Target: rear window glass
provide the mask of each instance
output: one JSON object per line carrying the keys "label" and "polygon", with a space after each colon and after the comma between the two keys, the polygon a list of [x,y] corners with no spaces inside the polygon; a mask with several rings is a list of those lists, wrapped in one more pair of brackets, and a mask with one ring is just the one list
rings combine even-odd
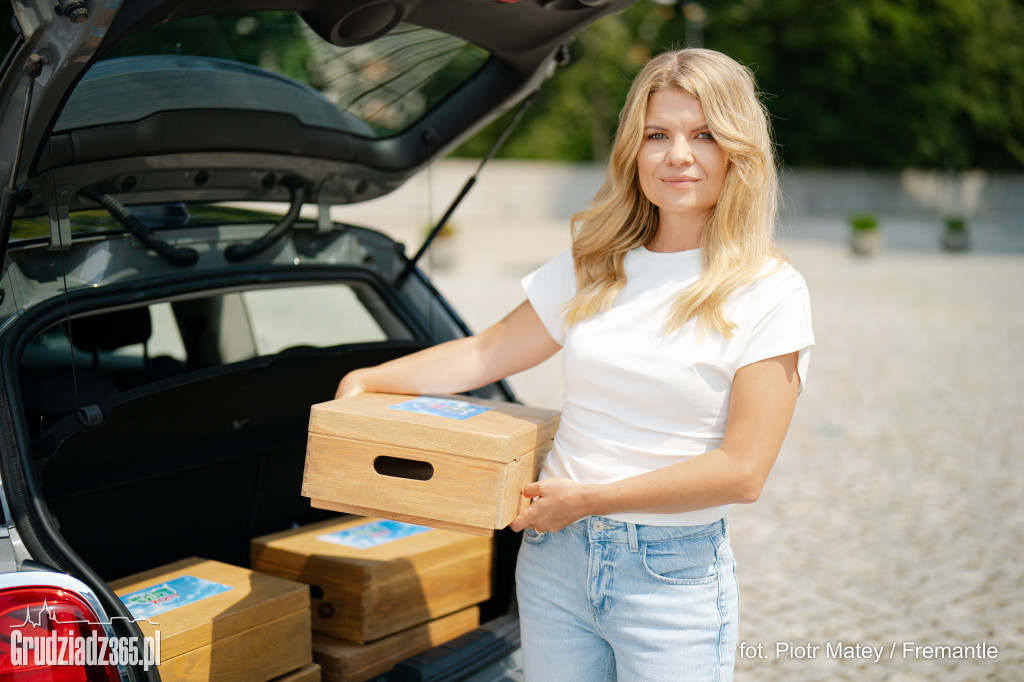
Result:
{"label": "rear window glass", "polygon": [[[143,55],[179,56],[185,64],[189,57],[228,61],[248,65],[280,75],[314,89],[337,108],[361,121],[360,127],[343,126],[346,130],[372,137],[386,137],[407,128],[482,67],[488,56],[486,51],[457,37],[409,24],[400,24],[387,35],[367,44],[342,48],[325,41],[293,11],[199,16],[162,24],[125,38],[115,45],[93,69],[104,70],[103,61],[134,59],[126,64],[132,68]],[[216,94],[199,87],[210,96],[206,103],[188,94],[188,81],[167,79],[166,99],[149,92],[147,100],[170,110],[192,98],[186,106],[214,105]],[[111,123],[137,119],[116,117],[129,115],[115,109],[105,113]],[[312,124],[324,125],[325,116],[311,113]],[[140,115],[136,108],[127,107],[133,117]],[[191,62],[208,67],[213,62]],[[197,74],[205,69],[193,67]]]}
{"label": "rear window glass", "polygon": [[287,351],[303,353],[319,348],[341,349],[351,344],[412,340],[413,336],[374,289],[362,283],[303,284],[224,292],[86,314],[52,326],[26,343],[19,367],[23,403],[28,424],[34,437],[80,405],[98,404],[113,395],[153,383],[173,380],[187,372],[221,366]]}
{"label": "rear window glass", "polygon": [[324,285],[291,288],[256,290],[241,293],[258,355],[270,355],[295,346],[324,347],[347,343],[386,341],[387,336],[381,327],[358,299],[350,287],[338,285]]}
{"label": "rear window glass", "polygon": [[334,283],[256,289],[177,301],[75,318],[72,322],[70,340],[66,324],[54,325],[33,339],[26,350],[22,367],[70,365],[72,344],[77,352],[76,361],[101,370],[140,369],[156,358],[166,358],[194,368],[235,362],[299,347],[323,348],[349,344],[412,339],[412,335],[399,323],[381,299],[366,286]]}

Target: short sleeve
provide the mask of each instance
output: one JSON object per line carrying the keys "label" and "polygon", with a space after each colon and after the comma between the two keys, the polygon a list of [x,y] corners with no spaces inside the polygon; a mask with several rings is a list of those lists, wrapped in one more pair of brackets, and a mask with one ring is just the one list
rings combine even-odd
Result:
{"label": "short sleeve", "polygon": [[736,368],[762,360],[798,351],[798,371],[801,391],[806,380],[811,350],[815,344],[812,327],[809,293],[803,277],[790,267],[770,276],[755,286],[757,290],[754,299],[758,312],[749,332],[743,335],[745,343]]}
{"label": "short sleeve", "polygon": [[528,299],[552,338],[560,345],[564,345],[564,305],[576,292],[575,276],[571,251],[567,249],[522,279],[522,285]]}

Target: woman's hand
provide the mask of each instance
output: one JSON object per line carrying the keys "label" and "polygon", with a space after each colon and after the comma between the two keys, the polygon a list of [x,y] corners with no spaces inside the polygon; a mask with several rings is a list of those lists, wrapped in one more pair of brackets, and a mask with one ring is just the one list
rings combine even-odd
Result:
{"label": "woman's hand", "polygon": [[552,478],[528,484],[523,490],[523,496],[533,500],[509,526],[513,531],[521,531],[530,528],[540,532],[555,532],[590,514],[586,507],[584,489],[588,487],[566,478]]}
{"label": "woman's hand", "polygon": [[345,375],[341,381],[336,391],[335,398],[352,397],[367,392],[367,389],[360,377],[360,370],[355,370]]}

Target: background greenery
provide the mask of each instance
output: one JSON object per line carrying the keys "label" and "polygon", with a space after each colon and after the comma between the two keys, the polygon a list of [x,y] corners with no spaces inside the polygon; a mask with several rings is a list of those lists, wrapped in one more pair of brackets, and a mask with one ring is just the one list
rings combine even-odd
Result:
{"label": "background greenery", "polygon": [[[643,1],[582,31],[571,45],[572,63],[554,75],[500,156],[584,161],[605,160],[630,79],[653,53],[694,44],[724,51],[754,69],[773,118],[781,158],[787,166],[886,169],[904,168],[1024,170],[1024,4],[1019,0],[705,0]],[[239,36],[239,49],[275,53],[281,69],[290,74],[303,70],[309,52],[287,46],[292,37],[255,32]],[[480,156],[503,128],[504,118],[458,149],[456,155]],[[7,11],[0,27],[0,48],[5,53],[13,38]]]}
{"label": "background greenery", "polygon": [[[696,44],[722,51],[753,68],[772,115],[781,157],[788,166],[834,167],[1022,170],[1024,166],[1024,4],[1017,0],[708,0],[673,4],[642,3],[583,30],[572,46],[574,62],[546,85],[546,93],[505,148],[505,156],[582,160],[603,159],[631,78],[653,52]],[[459,152],[475,156],[484,150],[490,131],[474,139]]]}

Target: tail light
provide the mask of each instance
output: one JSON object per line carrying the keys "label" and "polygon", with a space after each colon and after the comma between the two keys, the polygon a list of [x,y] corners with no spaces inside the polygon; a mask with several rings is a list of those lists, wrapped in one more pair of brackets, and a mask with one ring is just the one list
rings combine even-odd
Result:
{"label": "tail light", "polygon": [[[116,665],[84,665],[85,651],[79,654],[79,647],[91,640],[95,642],[107,642],[107,634],[96,612],[84,599],[73,591],[53,586],[25,586],[0,589],[0,681],[20,682],[119,682],[120,675]],[[62,664],[54,665],[59,660]]]}

